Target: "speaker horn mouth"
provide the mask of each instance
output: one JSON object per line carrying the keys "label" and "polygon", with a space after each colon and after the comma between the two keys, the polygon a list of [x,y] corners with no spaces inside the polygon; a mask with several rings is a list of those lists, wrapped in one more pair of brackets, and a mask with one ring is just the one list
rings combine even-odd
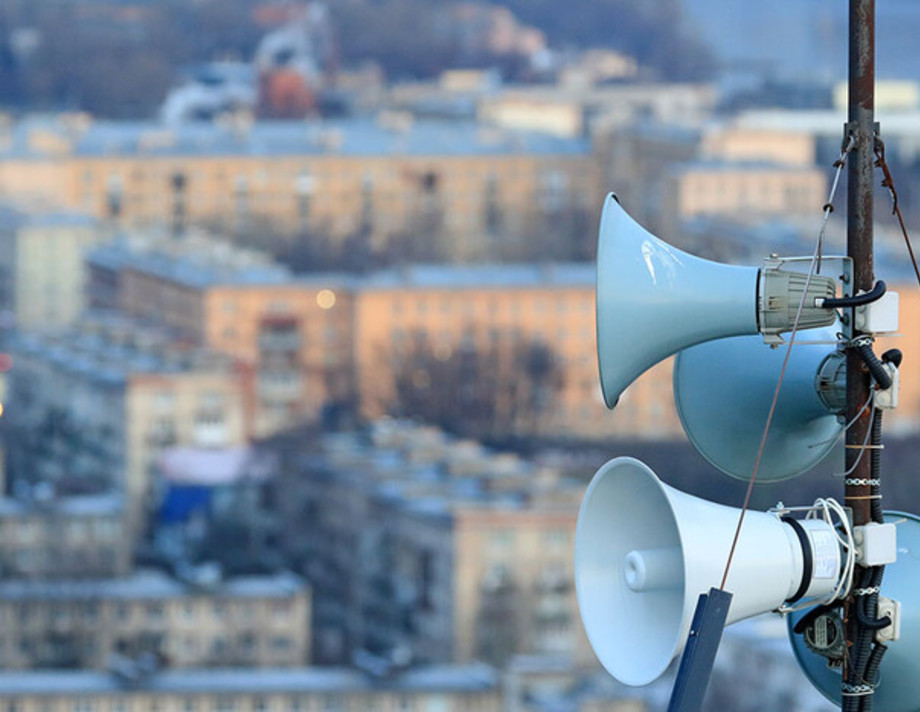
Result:
{"label": "speaker horn mouth", "polygon": [[624,579],[630,590],[638,592],[671,589],[679,589],[683,581],[683,564],[681,551],[679,547],[664,548],[644,550],[634,550],[627,554],[624,564]]}

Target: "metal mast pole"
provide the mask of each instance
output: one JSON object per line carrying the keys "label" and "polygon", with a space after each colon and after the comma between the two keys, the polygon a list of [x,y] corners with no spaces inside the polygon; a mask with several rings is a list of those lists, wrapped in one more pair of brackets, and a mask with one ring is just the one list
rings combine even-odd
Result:
{"label": "metal mast pole", "polygon": [[[874,285],[873,252],[873,182],[875,137],[876,131],[874,115],[875,93],[875,0],[849,0],[849,35],[848,114],[847,134],[856,140],[848,159],[847,254],[853,259],[854,274],[853,294],[871,290]],[[856,350],[848,348],[846,366],[846,421],[853,423],[846,433],[845,470],[849,473],[845,487],[845,504],[852,509],[854,526],[871,522],[870,489],[869,484],[851,484],[852,481],[866,482],[870,478],[871,456],[864,449],[872,422],[872,407],[857,415],[868,399],[872,385],[869,373]],[[847,599],[845,631],[848,652],[863,628],[852,611],[854,604],[852,595]],[[844,684],[859,686],[858,672],[845,665]],[[860,581],[862,568],[858,567],[853,580]],[[847,708],[847,699],[843,698],[842,710]],[[852,325],[854,316],[852,308],[849,314]]]}

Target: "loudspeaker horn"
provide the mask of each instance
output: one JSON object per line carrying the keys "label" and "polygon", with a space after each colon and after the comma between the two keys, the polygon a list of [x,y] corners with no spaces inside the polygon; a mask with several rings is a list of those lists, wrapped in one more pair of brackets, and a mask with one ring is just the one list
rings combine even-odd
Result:
{"label": "loudspeaker horn", "polygon": [[[601,663],[617,680],[629,685],[643,685],[659,677],[684,647],[699,594],[719,586],[741,511],[694,497],[663,484],[649,467],[631,457],[613,459],[600,468],[588,487],[577,520],[575,546],[575,585],[582,620],[591,644]],[[727,624],[777,608],[785,602],[829,595],[836,588],[841,570],[840,549],[832,527],[822,519],[791,520],[772,513],[748,512],[741,530],[725,589],[733,594]]]}
{"label": "loudspeaker horn", "polygon": [[[612,192],[606,199],[599,228],[597,263],[596,311],[598,360],[604,399],[612,409],[627,386],[652,365],[682,349],[716,338],[762,333],[772,343],[782,342],[779,334],[791,330],[800,298],[806,284],[806,275],[780,269],[778,261],[768,261],[763,268],[728,265],[702,259],[676,249],[645,230],[625,212]],[[836,296],[835,279],[816,275],[808,283],[808,294],[799,324],[803,329],[832,324],[836,317],[834,310],[816,306],[823,299]]]}
{"label": "loudspeaker horn", "polygon": [[[886,565],[881,587],[880,595],[901,603],[899,638],[887,644],[888,649],[880,664],[878,681],[873,696],[873,712],[917,712],[920,708],[920,608],[917,601],[920,590],[920,519],[916,515],[899,512],[885,512],[885,521],[897,523],[897,560],[892,564]],[[802,635],[794,633],[795,626],[811,610],[802,610],[790,615],[787,620],[790,639],[796,659],[808,679],[827,699],[839,706],[841,701],[842,675],[840,667],[829,667],[826,658],[810,648]],[[842,629],[832,627],[824,631],[821,642],[828,646],[838,642],[843,646]],[[840,640],[833,640],[839,634]]]}
{"label": "loudspeaker horn", "polygon": [[[758,336],[741,336],[707,342],[681,351],[675,359],[673,382],[676,406],[685,432],[696,449],[714,466],[730,476],[745,480],[751,478],[786,352],[785,348],[774,349],[766,346]],[[845,358],[835,347],[836,333],[832,328],[808,331],[808,339],[827,341],[823,343],[795,342],[791,352],[757,476],[757,482],[778,481],[794,477],[814,467],[833,449],[844,426],[837,417],[845,400]]]}

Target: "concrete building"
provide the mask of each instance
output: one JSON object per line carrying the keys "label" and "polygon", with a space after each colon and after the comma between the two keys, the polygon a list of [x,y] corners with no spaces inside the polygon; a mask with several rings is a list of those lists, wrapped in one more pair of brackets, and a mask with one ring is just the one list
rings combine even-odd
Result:
{"label": "concrete building", "polygon": [[579,622],[573,586],[572,551],[574,526],[583,485],[510,456],[493,454],[474,443],[449,439],[438,430],[383,420],[370,431],[368,442],[355,435],[328,436],[306,454],[282,465],[278,480],[277,512],[289,536],[285,539],[286,557],[306,574],[314,588],[314,649],[317,662],[335,663],[363,651],[385,658],[425,663],[480,660],[502,663],[516,653],[554,653],[585,662],[594,660]]}
{"label": "concrete building", "polygon": [[499,676],[495,670],[483,664],[432,666],[413,669],[386,680],[376,679],[354,669],[334,668],[179,670],[132,675],[85,671],[65,672],[33,671],[0,674],[0,695],[15,712],[124,712],[155,709],[164,712],[364,712],[370,710],[385,712],[501,712],[504,708]]}
{"label": "concrete building", "polygon": [[214,447],[238,445],[246,441],[242,377],[229,357],[175,342],[162,332],[140,329],[137,324],[121,317],[102,317],[82,324],[80,329],[46,334],[16,333],[10,346],[16,370],[9,380],[5,420],[9,453],[10,490],[22,498],[38,485],[59,494],[119,491],[125,496],[130,530],[136,534],[150,501],[150,469],[156,454],[168,446],[183,445]]}
{"label": "concrete building", "polygon": [[112,578],[126,575],[130,568],[130,548],[126,540],[125,513],[122,498],[112,494],[25,500],[6,498],[0,499],[0,573],[1,577],[34,580]]}
{"label": "concrete building", "polygon": [[716,216],[731,217],[743,222],[775,217],[818,215],[827,198],[827,177],[819,167],[758,163],[694,162],[675,166],[669,173],[664,184],[662,229],[669,233],[677,233],[682,222],[700,216]]}
{"label": "concrete building", "polygon": [[624,404],[613,416],[605,417],[596,370],[594,303],[595,268],[592,264],[418,266],[382,271],[363,276],[331,274],[293,277],[282,270],[243,267],[219,269],[196,260],[106,246],[93,252],[89,259],[92,291],[110,296],[97,303],[120,308],[130,314],[163,323],[187,337],[240,360],[249,376],[253,435],[266,435],[299,420],[317,420],[327,405],[358,403],[363,414],[372,418],[391,412],[396,372],[410,363],[416,344],[432,348],[441,364],[471,345],[482,354],[495,350],[510,355],[529,345],[543,344],[553,353],[562,378],[551,409],[527,405],[514,425],[522,432],[548,432],[586,436],[610,435],[661,437],[680,432],[670,401],[670,386],[638,385],[633,388],[660,396],[662,405]]}
{"label": "concrete building", "polygon": [[241,382],[246,390],[246,434],[261,437],[300,421],[320,417],[323,405],[353,399],[353,278],[334,274],[295,278],[286,269],[257,255],[206,239],[178,242],[156,242],[140,248],[127,242],[100,247],[88,256],[93,305],[115,309],[136,317],[163,324],[183,338],[233,357],[241,366]]}
{"label": "concrete building", "polygon": [[709,125],[703,129],[700,156],[703,160],[732,163],[743,163],[760,162],[787,166],[810,167],[816,164],[815,138],[810,134],[774,129],[745,128],[729,122]]}
{"label": "concrete building", "polygon": [[502,215],[502,234],[526,236],[545,218],[546,193],[552,191],[551,201],[588,208],[599,199],[598,170],[588,142],[580,138],[558,138],[536,133],[485,130],[474,122],[393,121],[390,114],[377,119],[354,119],[317,123],[297,122],[194,124],[171,127],[150,123],[104,123],[77,116],[19,122],[0,137],[0,196],[82,210],[126,227],[161,223],[179,233],[190,225],[206,223],[249,234],[266,227],[286,233],[318,232],[340,238],[360,232],[381,246],[393,235],[423,235],[452,257],[472,259],[487,246],[484,240],[495,231],[494,214]]}
{"label": "concrete building", "polygon": [[302,580],[292,574],[228,579],[207,584],[182,582],[159,572],[139,570],[126,578],[60,581],[0,580],[0,657],[5,670],[45,668],[75,668],[105,670],[116,653],[134,659],[150,654],[158,656],[168,667],[237,667],[256,668],[297,667],[309,663],[310,633],[310,590]]}
{"label": "concrete building", "polygon": [[106,235],[89,215],[74,213],[45,213],[31,214],[4,207],[0,212],[0,309],[8,314],[6,327],[15,324],[24,329],[44,329],[75,323],[85,306],[84,293],[87,280],[83,252],[105,240]]}

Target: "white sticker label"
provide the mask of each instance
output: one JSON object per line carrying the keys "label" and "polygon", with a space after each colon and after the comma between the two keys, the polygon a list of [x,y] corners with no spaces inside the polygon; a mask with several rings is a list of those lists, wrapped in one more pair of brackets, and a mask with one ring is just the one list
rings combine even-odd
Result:
{"label": "white sticker label", "polygon": [[835,535],[830,531],[815,529],[808,531],[812,542],[813,554],[813,577],[821,579],[832,579],[838,577],[840,566],[840,555],[839,546]]}

